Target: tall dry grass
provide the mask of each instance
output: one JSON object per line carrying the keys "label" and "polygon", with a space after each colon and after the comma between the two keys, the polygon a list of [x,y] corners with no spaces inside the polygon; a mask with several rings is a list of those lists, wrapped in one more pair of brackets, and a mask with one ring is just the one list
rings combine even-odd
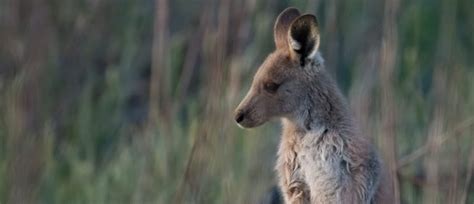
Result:
{"label": "tall dry grass", "polygon": [[278,122],[272,122],[254,130],[240,130],[232,121],[232,111],[248,89],[254,73],[267,54],[273,50],[272,27],[277,14],[289,5],[317,15],[322,29],[321,51],[326,60],[326,65],[348,97],[357,122],[378,147],[391,174],[398,203],[472,203],[474,199],[472,180],[474,161],[473,135],[474,117],[473,67],[474,37],[473,2],[469,0],[363,1],[288,1],[252,0],[236,1],[224,0],[178,1],[158,0],[84,1],[2,0],[0,6],[0,131],[0,191],[0,202],[89,203],[259,203],[275,184],[273,168],[279,136]]}

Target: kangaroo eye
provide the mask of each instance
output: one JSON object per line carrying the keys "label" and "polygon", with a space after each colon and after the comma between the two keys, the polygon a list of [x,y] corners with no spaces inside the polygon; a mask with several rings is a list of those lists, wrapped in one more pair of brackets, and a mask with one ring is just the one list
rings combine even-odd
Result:
{"label": "kangaroo eye", "polygon": [[269,83],[265,83],[264,86],[264,90],[270,93],[275,93],[278,89],[280,85],[281,84],[279,84],[272,82],[267,82]]}

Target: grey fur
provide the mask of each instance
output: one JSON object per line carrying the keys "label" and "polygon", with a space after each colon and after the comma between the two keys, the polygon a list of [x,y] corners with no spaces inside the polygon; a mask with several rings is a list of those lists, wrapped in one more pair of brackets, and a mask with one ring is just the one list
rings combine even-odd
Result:
{"label": "grey fur", "polygon": [[[324,203],[392,203],[388,180],[384,176],[381,163],[374,148],[366,136],[360,133],[356,126],[348,109],[348,105],[335,83],[325,69],[323,60],[317,49],[319,45],[319,37],[316,18],[312,16],[296,17],[297,10],[291,8],[282,12],[278,19],[286,19],[280,22],[276,20],[275,41],[278,46],[276,51],[269,55],[256,74],[250,91],[238,107],[236,111],[236,120],[241,126],[249,128],[259,126],[275,116],[282,119],[283,132],[279,148],[276,168],[279,180],[279,185],[286,203],[311,203],[315,204]],[[291,46],[285,46],[288,42],[279,42],[283,36],[291,37],[281,28],[286,28],[298,33],[298,39],[286,39],[290,42],[300,39],[296,42],[307,48],[308,53],[292,50]],[[269,83],[280,84],[278,90],[270,92],[264,88]],[[314,47],[308,47],[305,40],[309,41]],[[312,31],[306,37],[304,31]],[[288,25],[277,25],[280,23],[292,23]]]}

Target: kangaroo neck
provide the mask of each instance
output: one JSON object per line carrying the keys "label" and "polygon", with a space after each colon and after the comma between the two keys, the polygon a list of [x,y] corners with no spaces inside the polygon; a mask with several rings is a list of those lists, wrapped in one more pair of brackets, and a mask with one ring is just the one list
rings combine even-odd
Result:
{"label": "kangaroo neck", "polygon": [[329,75],[324,69],[320,69],[316,75],[312,76],[308,83],[305,99],[297,110],[295,114],[283,119],[283,127],[304,134],[309,133],[309,132],[318,134],[329,130],[338,132],[344,130],[350,130],[352,125],[351,121],[345,100],[335,83]]}

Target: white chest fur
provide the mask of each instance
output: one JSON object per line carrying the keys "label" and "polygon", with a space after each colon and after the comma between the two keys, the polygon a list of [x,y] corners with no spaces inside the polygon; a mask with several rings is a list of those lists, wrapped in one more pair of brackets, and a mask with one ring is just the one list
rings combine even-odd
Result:
{"label": "white chest fur", "polygon": [[293,131],[283,133],[292,135],[283,135],[279,151],[279,156],[277,166],[277,170],[280,177],[280,186],[284,192],[287,203],[292,203],[296,200],[298,196],[307,198],[302,203],[310,202],[314,203],[332,201],[328,203],[340,203],[341,199],[340,197],[343,185],[347,176],[348,169],[344,154],[344,141],[338,136],[326,131],[326,129],[321,128],[320,130],[307,133],[303,135],[297,134]]}

